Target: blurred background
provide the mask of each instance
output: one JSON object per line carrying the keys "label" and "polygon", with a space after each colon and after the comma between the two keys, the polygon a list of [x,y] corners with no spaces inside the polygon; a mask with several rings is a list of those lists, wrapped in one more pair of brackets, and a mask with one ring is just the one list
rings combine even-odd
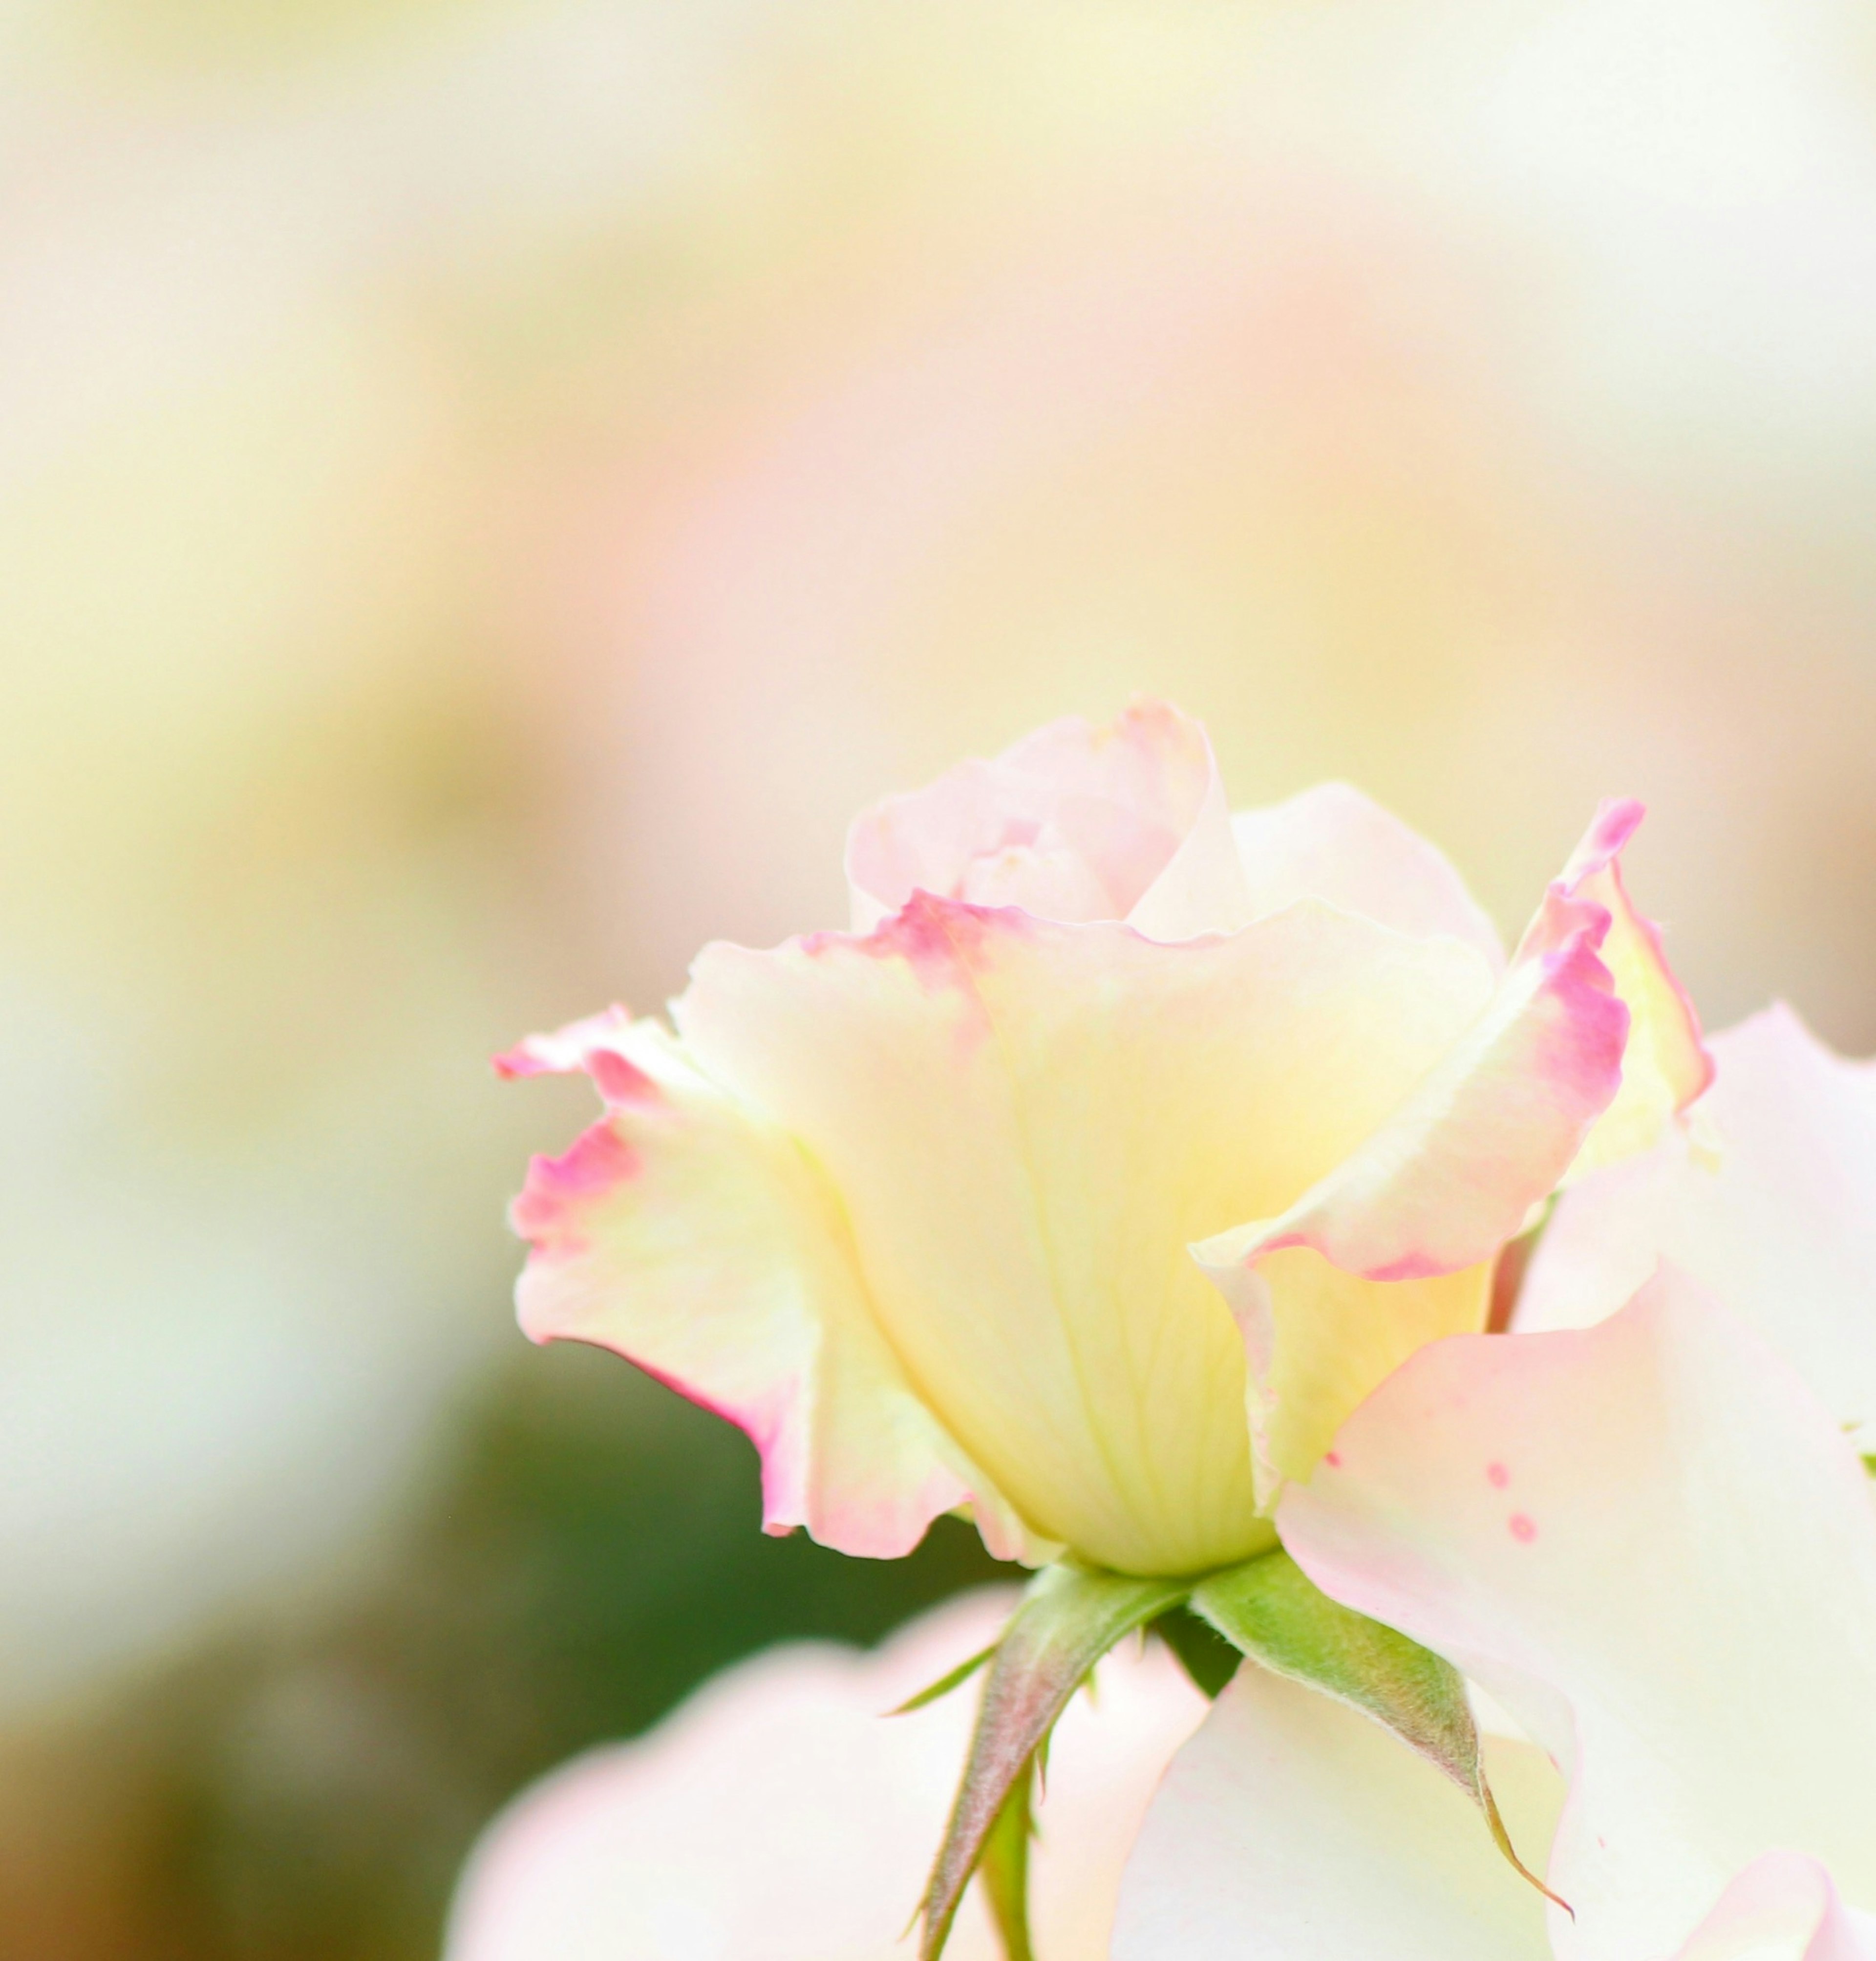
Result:
{"label": "blurred background", "polygon": [[451,1877],[476,1829],[517,1785],[580,1746],[644,1727],[711,1668],[766,1640],[807,1631],[867,1640],[988,1566],[961,1528],[889,1567],[760,1537],[754,1456],[741,1438],[603,1355],[520,1341],[502,1210],[530,1149],[563,1145],[587,1114],[578,1084],[498,1085],[488,1054],[615,997],[653,1009],[707,937],[760,942],[843,919],[840,840],[856,808],[1055,716],[1161,692],[1207,719],[1239,803],[1350,776],[1443,843],[1509,931],[1606,793],[1651,801],[1632,880],[1715,1026],[1782,993],[1841,1047],[1876,1042],[1876,18],[1825,0],[0,0],[0,1952],[13,1961],[412,1961],[434,1955]]}

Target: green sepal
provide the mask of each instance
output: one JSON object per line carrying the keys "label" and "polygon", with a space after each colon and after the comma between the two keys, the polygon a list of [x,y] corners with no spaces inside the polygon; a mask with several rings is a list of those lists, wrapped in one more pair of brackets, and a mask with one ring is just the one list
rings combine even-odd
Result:
{"label": "green sepal", "polygon": [[922,1903],[919,1961],[932,1961],[941,1953],[962,1896],[1014,1784],[1026,1774],[1068,1701],[1098,1660],[1122,1638],[1183,1599],[1190,1583],[1174,1580],[1141,1579],[1063,1565],[1045,1569],[1033,1582],[1002,1636],[992,1659],[963,1774]]}
{"label": "green sepal", "polygon": [[1035,1961],[1028,1925],[1027,1892],[1030,1845],[1034,1834],[1033,1794],[1041,1768],[1034,1758],[1016,1778],[989,1832],[980,1860],[979,1871],[1006,1961]]}
{"label": "green sepal", "polygon": [[1489,1787],[1479,1740],[1460,1674],[1446,1661],[1392,1628],[1333,1601],[1313,1583],[1288,1554],[1279,1549],[1206,1578],[1193,1590],[1190,1606],[1237,1648],[1274,1672],[1334,1697],[1382,1723],[1459,1786],[1479,1806],[1499,1851],[1523,1877],[1567,1912],[1569,1908],[1522,1864],[1511,1844]]}
{"label": "green sepal", "polygon": [[921,1709],[940,1699],[963,1684],[992,1656],[998,1644],[993,1642],[887,1713],[890,1716],[903,1715]]}
{"label": "green sepal", "polygon": [[1179,1661],[1190,1679],[1209,1699],[1215,1699],[1234,1676],[1244,1658],[1237,1647],[1222,1636],[1205,1619],[1182,1605],[1157,1617],[1151,1628]]}

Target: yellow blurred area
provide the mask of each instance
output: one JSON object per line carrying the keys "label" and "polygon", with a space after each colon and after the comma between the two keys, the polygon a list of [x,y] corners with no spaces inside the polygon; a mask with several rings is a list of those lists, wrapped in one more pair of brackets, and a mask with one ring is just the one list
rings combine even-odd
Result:
{"label": "yellow blurred area", "polygon": [[[572,1086],[500,1089],[483,1059],[515,1036],[618,998],[654,1007],[707,938],[765,942],[843,917],[839,844],[855,808],[1057,715],[1163,693],[1206,719],[1240,804],[1348,776],[1437,837],[1512,929],[1604,795],[1650,801],[1632,883],[1714,1025],[1783,994],[1841,1047],[1876,1047],[1876,42],[1866,14],[1837,0],[1309,0],[897,6],[855,0],[11,0],[0,20],[0,1714],[34,1851],[0,1867],[0,1951],[31,1957],[422,1953],[422,1918],[276,1938],[247,1868],[155,1929],[148,1792],[106,1912],[81,1877],[131,1829],[89,1794],[149,1743],[154,1682],[215,1704],[216,1643],[295,1641],[404,1572],[410,1519],[459,1504],[466,1410],[556,1359],[515,1354],[501,1208],[528,1150],[564,1143],[584,1105]],[[455,1847],[504,1792],[425,1770],[435,1845]],[[292,1736],[331,1731],[269,1676]]]}

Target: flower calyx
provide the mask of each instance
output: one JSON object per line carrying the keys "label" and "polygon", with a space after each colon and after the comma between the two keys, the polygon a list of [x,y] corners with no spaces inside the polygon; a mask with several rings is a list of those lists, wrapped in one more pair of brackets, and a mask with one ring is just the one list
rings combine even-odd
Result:
{"label": "flower calyx", "polygon": [[1220,1647],[1352,1707],[1382,1725],[1457,1784],[1477,1806],[1499,1851],[1525,1880],[1556,1900],[1518,1857],[1494,1803],[1463,1678],[1448,1662],[1403,1634],[1331,1599],[1279,1548],[1199,1578],[1136,1577],[1065,1563],[1039,1573],[992,1650],[972,1657],[903,1707],[922,1708],[988,1664],[979,1714],[956,1798],[921,1906],[920,1961],[938,1961],[969,1880],[979,1870],[1008,1961],[1032,1961],[1024,1897],[1034,1786],[1041,1775],[1053,1726],[1104,1655],[1131,1633],[1158,1632],[1207,1695],[1219,1692],[1228,1658]]}

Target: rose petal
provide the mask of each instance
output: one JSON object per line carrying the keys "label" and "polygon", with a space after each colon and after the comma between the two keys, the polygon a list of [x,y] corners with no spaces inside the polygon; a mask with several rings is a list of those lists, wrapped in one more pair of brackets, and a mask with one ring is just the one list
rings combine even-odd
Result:
{"label": "rose petal", "polygon": [[1616,1092],[1628,1016],[1597,953],[1608,921],[1604,911],[1554,888],[1538,923],[1487,1009],[1364,1143],[1287,1210],[1194,1245],[1193,1258],[1225,1297],[1247,1344],[1260,1490],[1306,1473],[1361,1398],[1426,1339],[1483,1325],[1490,1260],[1572,1162],[1595,1119]]}
{"label": "rose petal", "polygon": [[1186,1241],[1260,1206],[1284,1206],[1371,1131],[1476,1016],[1492,984],[1480,957],[1449,939],[1411,940],[1368,922],[1307,905],[1224,939],[1164,946],[1120,925],[1062,926],[921,897],[867,941],[831,935],[767,952],[709,949],[677,1012],[686,1040],[712,1073],[795,1134],[841,1195],[880,1325],[932,1408],[1036,1529],[1121,1571],[1185,1573],[1234,1562],[1269,1542],[1250,1479],[1241,1346],[1221,1304],[1183,1254]]}
{"label": "rose petal", "polygon": [[[1620,875],[1620,855],[1642,819],[1645,807],[1632,799],[1607,802],[1552,891],[1551,897],[1599,907],[1608,914],[1610,923],[1600,951],[1631,1017],[1620,1091],[1585,1143],[1570,1175],[1576,1178],[1654,1145],[1673,1117],[1686,1109],[1712,1081],[1713,1068],[1692,1003],[1667,966],[1658,927],[1633,910]],[[1527,936],[1527,945],[1541,941],[1547,929],[1542,910]]]}
{"label": "rose petal", "polygon": [[1876,1961],[1876,1918],[1846,1908],[1827,1871],[1814,1861],[1789,1853],[1771,1853],[1756,1861],[1734,1880],[1675,1961]]}
{"label": "rose petal", "polygon": [[[1242,1668],[1195,1736],[1176,1756],[1148,1813],[1123,1884],[1114,1961],[1237,1961],[1250,1955],[1284,1961],[1549,1961],[1542,1897],[1501,1857],[1476,1809],[1444,1778],[1358,1712],[1250,1664]],[[1533,1746],[1492,1738],[1486,1744],[1493,1788],[1520,1854],[1540,1870],[1562,1790],[1555,1771]]]}
{"label": "rose petal", "polygon": [[1499,936],[1444,854],[1352,786],[1333,781],[1314,787],[1279,805],[1235,813],[1231,824],[1243,863],[1252,917],[1266,917],[1304,898],[1314,898],[1413,935],[1448,934],[1476,948],[1499,971],[1505,961]]}
{"label": "rose petal", "polygon": [[1697,1111],[1709,1142],[1698,1147],[1675,1130],[1648,1154],[1601,1170],[1566,1192],[1540,1240],[1519,1296],[1516,1326],[1527,1331],[1590,1325],[1617,1309],[1665,1258],[1682,1267],[1757,1327],[1800,1371],[1840,1422],[1861,1432],[1861,1448],[1876,1451],[1876,1063],[1846,1061],[1817,1041],[1790,1009],[1780,1005],[1712,1039],[1718,1076]]}
{"label": "rose petal", "polygon": [[1852,1899],[1876,1900],[1876,1850],[1868,1778],[1876,1755],[1876,1519],[1862,1468],[1833,1421],[1791,1370],[1685,1278],[1667,1271],[1615,1318],[1585,1332],[1456,1338],[1421,1351],[1370,1398],[1336,1439],[1335,1459],[1283,1497],[1279,1526],[1292,1555],[1327,1592],[1436,1649],[1485,1686],[1565,1768],[1572,1787],[1548,1876],[1577,1918],[1553,1914],[1550,1931],[1562,1961],[1617,1961],[1677,1949],[1741,1867],[1771,1849],[1820,1858]]}
{"label": "rose petal", "polygon": [[1062,922],[1126,918],[1153,939],[1177,940],[1237,927],[1250,917],[1221,782],[1202,726],[1164,704],[1142,700],[1103,729],[1072,717],[1039,730],[992,762],[968,761],[922,791],[888,799],[857,819],[849,835],[846,861],[855,932],[868,932],[919,891],[992,907],[1013,906]]}
{"label": "rose petal", "polygon": [[[893,1961],[944,1818],[971,1722],[972,1695],[961,1692],[905,1717],[883,1714],[995,1636],[1014,1599],[999,1589],[948,1605],[913,1623],[873,1655],[823,1645],[787,1647],[742,1664],[708,1685],[645,1739],[581,1758],[525,1794],[489,1831],[465,1871],[451,1918],[447,1961]],[[1095,1961],[1104,1954],[1123,1859],[1161,1768],[1198,1723],[1206,1705],[1164,1650],[1117,1651],[1100,1666],[1097,1698],[1078,1697],[1059,1724],[1030,1881],[1032,1919],[1043,1953],[1061,1961]],[[953,1961],[991,1961],[999,1948],[975,1889],[965,1901],[948,1952]]]}
{"label": "rose petal", "polygon": [[804,1525],[820,1541],[853,1554],[891,1557],[909,1551],[936,1515],[968,1503],[995,1549],[1039,1561],[1054,1549],[1028,1531],[917,1397],[874,1322],[837,1199],[794,1140],[705,1076],[661,1028],[613,1012],[525,1044],[503,1063],[511,1073],[585,1068],[606,1095],[610,1111],[560,1158],[536,1158],[512,1219],[533,1249],[517,1292],[522,1326],[533,1339],[575,1338],[614,1349],[745,1429],[762,1452],[765,1526],[773,1532]]}

